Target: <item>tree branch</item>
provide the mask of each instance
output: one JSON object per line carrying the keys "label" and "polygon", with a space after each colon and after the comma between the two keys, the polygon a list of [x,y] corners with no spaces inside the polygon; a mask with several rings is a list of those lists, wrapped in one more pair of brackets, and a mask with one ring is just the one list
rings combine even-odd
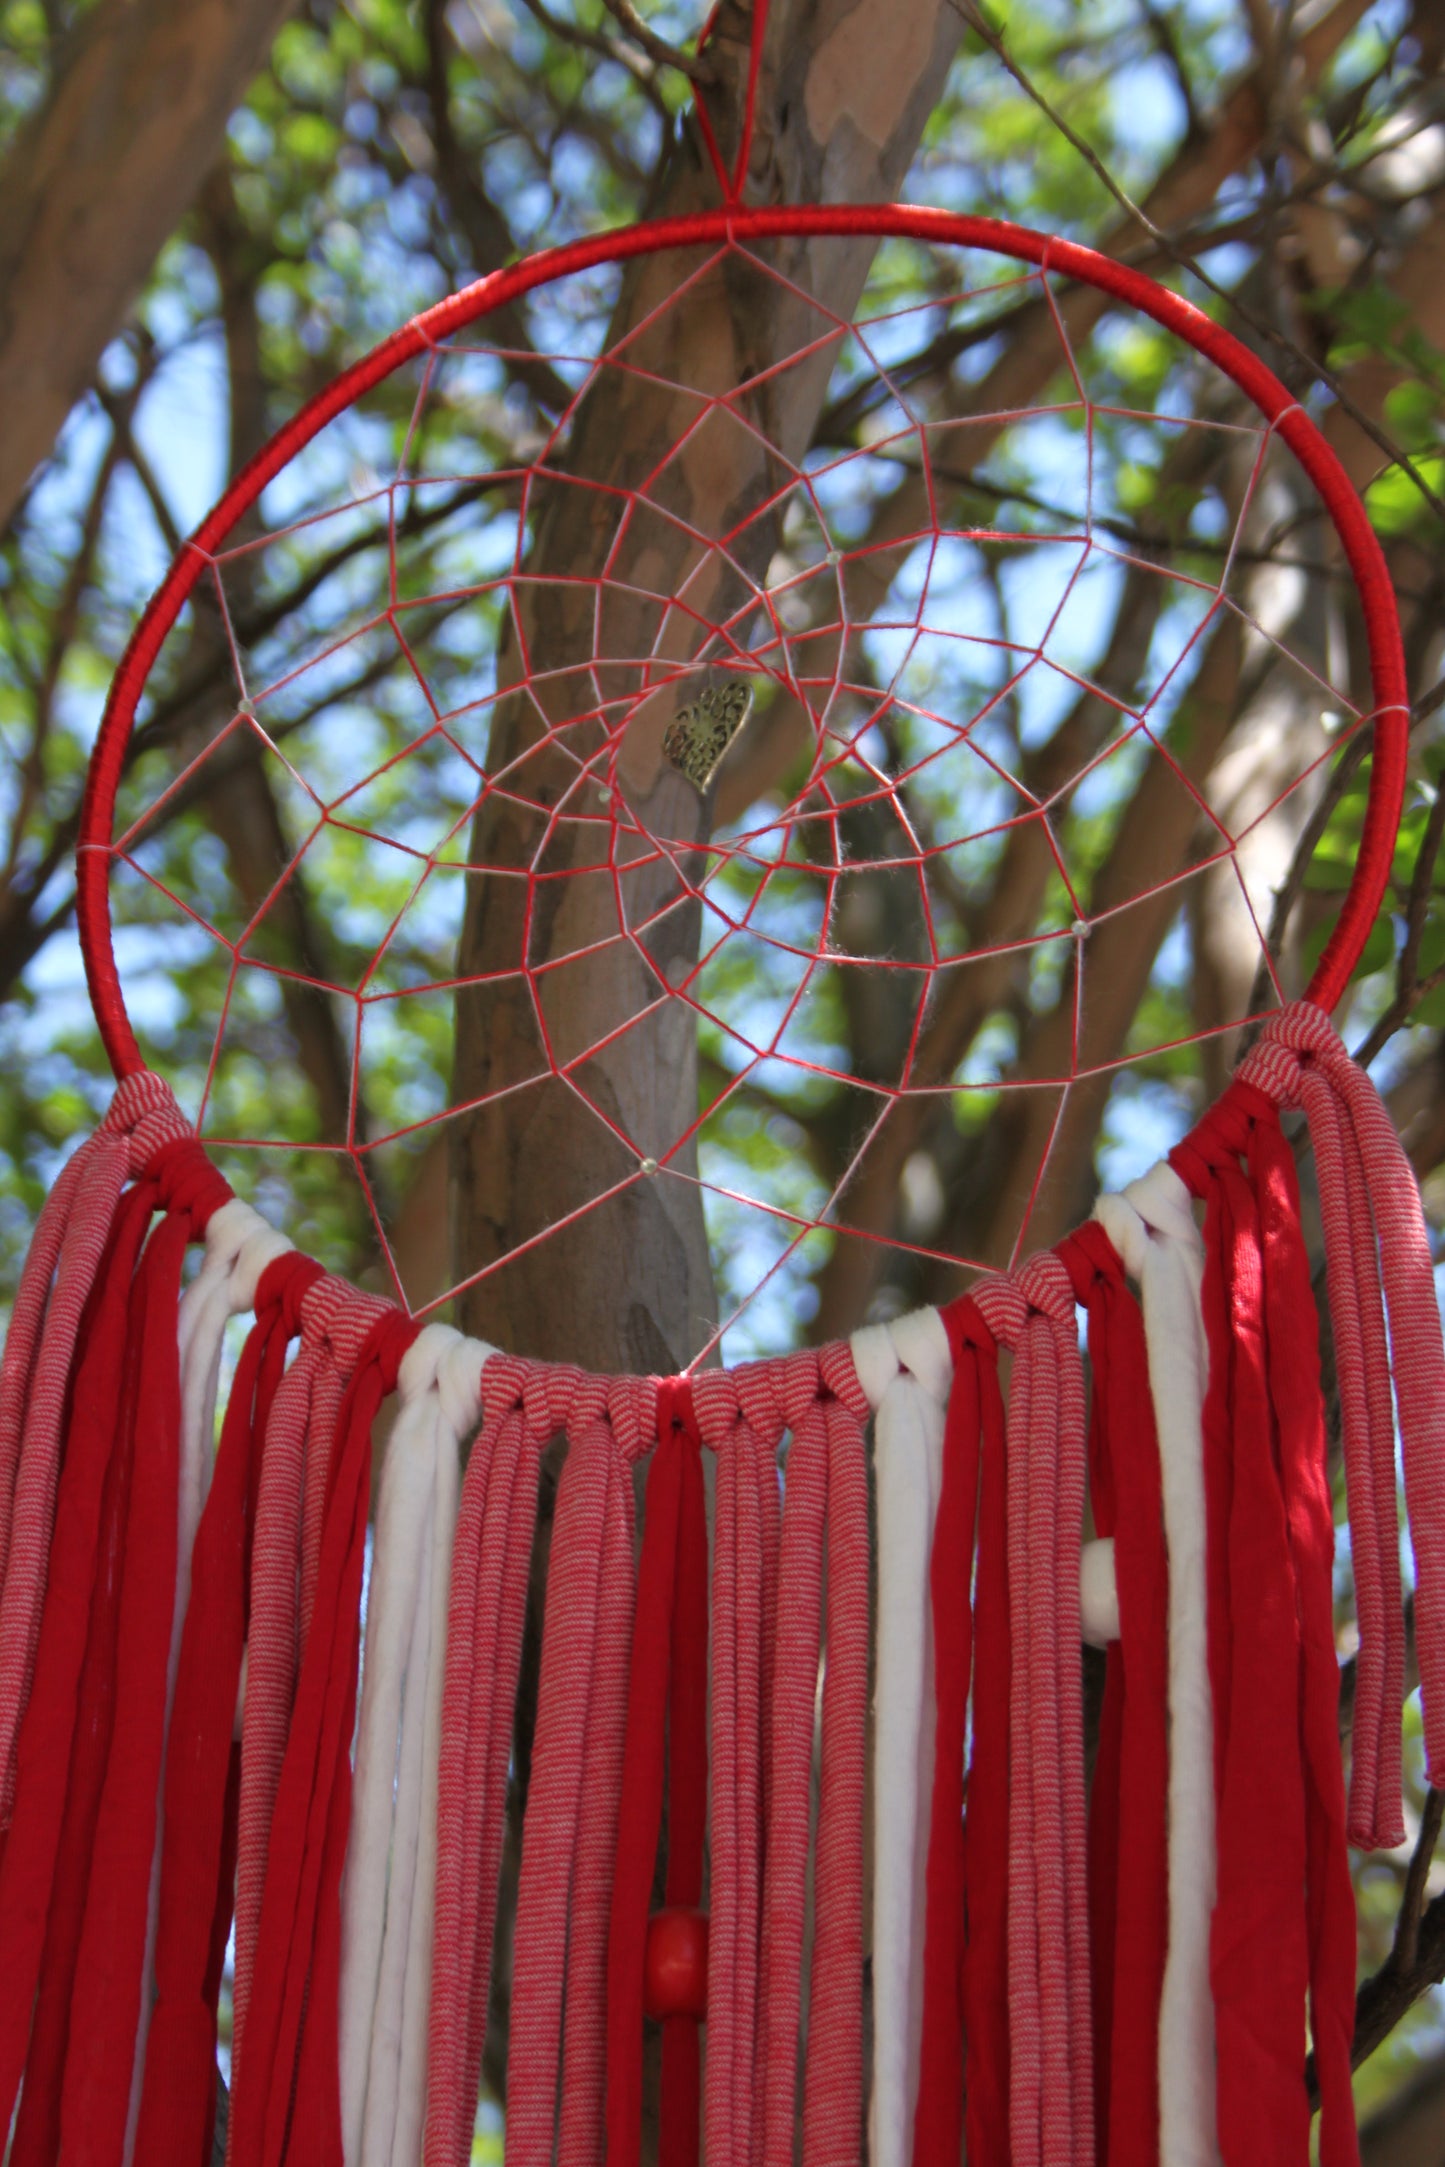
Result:
{"label": "tree branch", "polygon": [[713,86],[717,80],[716,71],[702,55],[689,55],[652,31],[639,15],[630,0],[603,0],[607,10],[627,33],[657,64],[675,69],[696,85]]}
{"label": "tree branch", "polygon": [[120,327],[164,241],[174,230],[210,165],[230,112],[263,64],[270,42],[289,10],[289,0],[102,0],[81,19],[60,55],[49,96],[16,137],[0,171],[6,218],[0,232],[0,413],[0,527],[7,523],[23,494],[38,452],[44,457],[68,412],[93,379],[102,351]]}
{"label": "tree branch", "polygon": [[1329,390],[1339,406],[1385,455],[1387,464],[1403,472],[1439,519],[1445,523],[1445,504],[1397,440],[1354,400],[1337,375],[1254,309],[1238,293],[1219,284],[1187,250],[1157,224],[1114,178],[1104,161],[1062,115],[1009,52],[1005,39],[987,20],[980,0],[949,0],[996,54],[1010,76],[1080,155],[1121,208],[1146,231],[1156,247],[1234,310],[1256,335],[1283,352],[1314,380]]}

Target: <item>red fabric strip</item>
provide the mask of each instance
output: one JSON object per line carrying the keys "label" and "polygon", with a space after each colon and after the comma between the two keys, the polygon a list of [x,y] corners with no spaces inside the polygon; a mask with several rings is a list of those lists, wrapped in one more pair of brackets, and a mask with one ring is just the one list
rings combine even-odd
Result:
{"label": "red fabric strip", "polygon": [[156,1184],[142,1180],[123,1198],[79,1336],[81,1355],[73,1395],[32,1691],[19,1734],[15,1807],[0,1866],[0,1947],[6,1953],[0,1985],[0,2126],[8,2126],[24,2066],[66,1808],[78,1701],[92,1622],[92,1591],[96,1588],[103,1518],[120,1509],[106,1478],[122,1412],[127,1348],[135,1346],[126,1326],[136,1261],[156,1197]]}
{"label": "red fabric strip", "polygon": [[712,1608],[711,1801],[707,2049],[705,2067],[706,2157],[733,2167],[749,2167],[761,2122],[757,2096],[765,2022],[761,1976],[771,1650],[779,1525],[779,1491],[775,1454],[782,1431],[781,1407],[754,1364],[731,1373],[704,1370],[691,1381],[703,1441],[715,1451],[717,1468]]}
{"label": "red fabric strip", "polygon": [[648,1475],[643,1543],[638,1579],[629,1683],[623,1781],[618,1821],[618,1849],[612,1896],[607,1975],[608,2029],[607,2158],[623,2167],[639,2158],[642,2108],[642,2053],[645,1948],[663,1800],[664,1741],[686,1444],[681,1429],[673,1426],[672,1394],[659,1393],[659,1443]]}
{"label": "red fabric strip", "polygon": [[350,1799],[350,1746],[356,1702],[360,1596],[370,1480],[372,1423],[395,1378],[396,1367],[420,1327],[392,1311],[371,1328],[342,1405],[331,1462],[312,1631],[307,1636],[289,1739],[276,1798],[250,2000],[246,2052],[232,2099],[231,2157],[238,2167],[276,2167],[289,2156],[308,2163],[341,2162],[336,1987],[339,1971],[339,1891]]}
{"label": "red fabric strip", "polygon": [[[708,1793],[707,1718],[708,1644],[708,1545],[701,1445],[688,1392],[684,1417],[684,1451],[673,1612],[669,1709],[669,1783],[667,1905],[693,1910],[701,1904]],[[699,2156],[701,2100],[700,2042],[698,2020],[684,2016],[669,2019],[663,2025],[659,2156],[663,2167],[695,2167]]]}
{"label": "red fabric strip", "polygon": [[173,1214],[153,1234],[137,1277],[139,1366],[136,1389],[135,1440],[115,1652],[115,1716],[91,1853],[85,1864],[88,1889],[84,1925],[77,1955],[62,2103],[62,2141],[67,2158],[117,2167],[123,2150],[133,2068],[166,1713],[167,1673],[175,1606],[180,1414],[179,1357],[175,1328],[182,1262],[191,1231],[187,1219]]}
{"label": "red fabric strip", "polygon": [[[606,1997],[608,1931],[622,1784],[629,1652],[634,1600],[632,1479],[610,1405],[607,1420],[598,1426],[607,1446],[607,1492],[598,1588],[597,1634],[583,1754],[586,1776],[579,1802],[566,1964],[564,2054],[558,2116],[557,2167],[595,2167],[604,2143],[607,2064]],[[634,1393],[641,1380],[610,1379],[607,1395]]]}
{"label": "red fabric strip", "polygon": [[144,1070],[120,1084],[97,1133],[74,1153],[48,1199],[17,1290],[0,1369],[0,1702],[0,1834],[8,1826],[13,1806],[17,1733],[28,1700],[47,1588],[63,1435],[70,1411],[70,1386],[83,1358],[83,1332],[126,1179],[145,1170],[160,1147],[191,1134],[166,1084]]}
{"label": "red fabric strip", "polygon": [[[746,1535],[740,1515],[745,1479],[740,1463],[738,1411],[734,1394],[730,1408],[703,1433],[715,1452],[711,1702],[712,1706],[711,1873],[709,1914],[706,2145],[708,2160],[734,2162],[739,2152],[737,2083],[739,2044],[736,2016],[740,1898],[739,1871],[742,1761],[756,1739],[744,1736],[742,1630],[738,1598],[745,1572],[756,1574],[755,1520]],[[698,1403],[699,1423],[706,1424],[710,1410]],[[750,1554],[743,1562],[745,1540]]]}
{"label": "red fabric strip", "polygon": [[779,1554],[774,1669],[771,1697],[771,1795],[769,1801],[762,1960],[767,2012],[762,2076],[761,2153],[765,2167],[793,2167],[802,1949],[809,1836],[812,1750],[821,1620],[821,1579],[829,1468],[827,1434],[814,1400],[801,1397],[796,1405],[784,1404],[785,1416],[793,1433],[786,1460]]}
{"label": "red fabric strip", "polygon": [[73,1993],[89,1883],[89,1865],[114,1726],[117,1643],[127,1517],[133,1472],[139,1339],[128,1337],[111,1454],[103,1475],[104,1492],[99,1548],[89,1606],[89,1625],[45,1933],[43,1957],[12,2155],[16,2167],[36,2167],[59,2156],[64,2069],[69,2045]]}
{"label": "red fabric strip", "polygon": [[538,1451],[550,1433],[544,1392],[527,1393],[530,1366],[512,1357],[493,1356],[482,1374],[483,1429],[472,1450],[464,1479],[452,1568],[438,1794],[438,1866],[428,2053],[426,2159],[462,2167],[469,2156],[487,2014],[513,1718],[537,1500]]}
{"label": "red fabric strip", "polygon": [[[563,2011],[568,2008],[563,2108],[572,2141],[580,2120],[587,2143],[599,2143],[605,2068],[606,1936],[610,1885],[598,1920],[582,1914],[581,1846],[585,1804],[611,1824],[607,1870],[615,1857],[620,1748],[625,1722],[627,1642],[622,1636],[617,1710],[611,1707],[613,1643],[632,1609],[630,1482],[606,1416],[604,1384],[574,1371],[553,1370],[570,1437],[553,1526],[534,1741],[518,1896],[507,2084],[507,2150],[522,2167],[544,2167],[558,2155],[558,2077],[563,2063]],[[596,1961],[595,1935],[600,1923],[601,1975],[590,1981],[584,2003],[570,2001],[571,1984]],[[580,2029],[587,2013],[602,2030],[600,2044]],[[620,1473],[626,1498],[614,1493],[614,1475]]]}
{"label": "red fabric strip", "polygon": [[982,1441],[975,1605],[973,1743],[968,1777],[964,1874],[966,1929],[963,1982],[963,2015],[967,2047],[965,2112],[969,2159],[989,2163],[1008,2160],[1011,2046],[1008,2019],[1009,1730],[1012,1657],[1008,1559],[1006,1419],[992,1335],[981,1317],[964,1325],[978,1352]]}
{"label": "red fabric strip", "polygon": [[[963,2140],[965,2041],[963,2015],[966,1731],[972,1655],[972,1586],[981,1436],[978,1339],[965,1333],[963,1304],[943,1313],[955,1365],[943,1443],[941,1487],[930,1564],[930,1593],[934,1640],[936,1720],[934,1772],[927,1860],[923,2003],[919,2083],[914,2129],[914,2167],[955,2167]],[[993,1344],[975,1310],[978,1330]]]}
{"label": "red fabric strip", "polygon": [[116,1715],[91,1855],[84,1928],[78,1953],[62,2104],[62,2142],[66,2158],[100,2167],[120,2167],[134,2072],[167,1714],[169,1665],[176,1605],[181,1408],[177,1314],[185,1249],[231,1192],[193,1138],[168,1144],[150,1162],[168,1214],[149,1242],[136,1280],[139,1369],[136,1387],[136,1437],[116,1646]]}
{"label": "red fabric strip", "polygon": [[1280,1466],[1297,1592],[1301,1654],[1299,1722],[1304,1758],[1312,2043],[1321,2096],[1320,2167],[1358,2167],[1359,2153],[1350,2078],[1355,2009],[1356,1920],[1348,1857],[1344,1787],[1338,1739],[1338,1670],[1333,1627],[1334,1533],[1318,1355],[1318,1325],[1299,1216],[1299,1195],[1293,1155],[1273,1113],[1254,1123],[1249,1152],[1263,1239],[1270,1396],[1278,1421]]}
{"label": "red fabric strip", "polygon": [[1305,1806],[1299,1735],[1299,1638],[1294,1581],[1277,1460],[1277,1419],[1270,1401],[1260,1226],[1254,1195],[1233,1154],[1248,1140],[1248,1116],[1238,1099],[1216,1110],[1216,1123],[1174,1154],[1175,1167],[1206,1201],[1203,1307],[1211,1361],[1205,1416],[1206,1495],[1210,1506],[1210,1662],[1216,1726],[1218,1886],[1211,1935],[1211,1977],[1216,2011],[1218,2131],[1225,2167],[1293,2167],[1307,2155],[1310,2114],[1304,2083],[1305,2011],[1309,1964],[1303,1900],[1306,1878]]}
{"label": "red fabric strip", "polygon": [[804,2092],[803,2167],[815,2167],[855,2156],[863,2121],[863,1843],[869,1611],[867,1488],[862,1418],[868,1410],[854,1379],[859,1408],[827,1395],[817,1403],[827,1441],[827,1574],[826,1667],[823,1687],[821,1785],[814,1873],[814,1940],[810,1973],[809,2016]]}
{"label": "red fabric strip", "polygon": [[223,1953],[231,1922],[239,1766],[233,1735],[247,1617],[248,1574],[262,1443],[304,1290],[322,1275],[319,1267],[294,1251],[266,1268],[256,1289],[256,1316],[233,1381],[207,1502],[198,1527],[192,1562],[191,1594],[182,1634],[166,1767],[165,1826],[156,1946],[157,2001],[149,2036],[136,2144],[136,2158],[168,2167],[189,2167],[204,2154],[214,2117],[218,1937]]}
{"label": "red fabric strip", "polygon": [[1091,1458],[1095,1475],[1095,1525],[1100,1535],[1113,1535],[1121,1638],[1109,1646],[1105,1710],[1091,1800],[1091,1906],[1094,1936],[1099,2153],[1115,2167],[1151,2167],[1158,2157],[1158,2024],[1167,1938],[1167,1573],[1160,1470],[1142,1317],[1103,1229],[1091,1222],[1056,1252],[1074,1273],[1076,1290],[1087,1309],[1094,1396]]}

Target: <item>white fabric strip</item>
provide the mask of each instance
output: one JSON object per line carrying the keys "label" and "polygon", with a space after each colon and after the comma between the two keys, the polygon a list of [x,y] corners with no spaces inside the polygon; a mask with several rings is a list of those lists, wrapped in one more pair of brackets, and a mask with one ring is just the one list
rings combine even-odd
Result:
{"label": "white fabric strip", "polygon": [[[184,1620],[189,1599],[192,1554],[212,1470],[217,1402],[226,1327],[232,1317],[251,1311],[260,1276],[268,1264],[293,1246],[241,1198],[232,1198],[214,1212],[206,1227],[203,1262],[179,1303],[177,1323],[181,1406],[178,1501],[177,1579],[167,1679],[166,1728],[168,1732]],[[124,2151],[125,2167],[132,2161],[139,2112],[147,2037],[155,1996],[155,1948],[164,1829],[165,1768],[163,1758],[149,1890],[147,1937]]]}
{"label": "white fabric strip", "polygon": [[1215,1828],[1212,1709],[1207,1650],[1206,1532],[1202,1416],[1209,1366],[1201,1303],[1203,1251],[1188,1190],[1163,1161],[1117,1196],[1101,1196],[1094,1212],[1141,1292],[1152,1397],[1160,1448],[1163,1509],[1169,1569],[1169,1925],[1159,2035],[1161,2167],[1217,2167],[1214,2018],[1209,1969],[1210,1923],[1215,1891]]}
{"label": "white fabric strip", "polygon": [[339,2073],[346,2167],[388,2167],[419,2158],[436,1857],[435,1819],[450,1561],[460,1492],[460,1443],[480,1421],[480,1371],[491,1349],[436,1324],[424,1329],[402,1360],[398,1382],[401,1404],[384,1460],[369,1590],[351,1829],[342,1892]]}
{"label": "white fabric strip", "polygon": [[943,1432],[952,1365],[946,1334],[936,1309],[854,1334],[851,1349],[864,1392],[874,1406],[878,1529],[878,1610],[874,1753],[874,1867],[872,1956],[874,2052],[869,2155],[877,2167],[907,2167],[918,2078],[928,1817],[931,1801],[935,1718],[929,1564],[941,1477]]}
{"label": "white fabric strip", "polygon": [[458,1441],[474,1431],[478,1419],[481,1369],[488,1349],[471,1340],[444,1356],[438,1381],[443,1417],[438,1427],[430,1580],[429,1655],[424,1694],[416,1697],[424,1715],[413,1891],[404,1962],[396,2108],[388,2167],[414,2167],[422,2152],[437,1860],[437,1800],[452,1552],[459,1508],[461,1468]]}

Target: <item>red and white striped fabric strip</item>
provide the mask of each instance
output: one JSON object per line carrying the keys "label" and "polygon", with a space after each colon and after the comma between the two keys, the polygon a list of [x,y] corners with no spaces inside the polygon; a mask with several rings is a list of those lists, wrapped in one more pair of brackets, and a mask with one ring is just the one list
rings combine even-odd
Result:
{"label": "red and white striped fabric strip", "polygon": [[[301,1344],[277,1394],[265,1437],[253,1545],[250,1615],[243,1688],[240,1793],[236,1882],[232,2068],[234,2080],[242,2061],[275,1798],[285,1754],[299,1669],[301,1641],[297,1594],[302,1552],[302,1498],[308,1464],[329,1464],[336,1413],[367,1333],[391,1306],[328,1274],[307,1291],[302,1303]],[[232,2157],[232,2125],[228,2126],[227,2158]]]}
{"label": "red and white striped fabric strip", "polygon": [[[706,1406],[694,1388],[694,1405],[700,1433],[715,1455],[713,1567],[711,1589],[711,1698],[710,1809],[711,1866],[708,1959],[708,2049],[704,2115],[706,2159],[736,2167],[739,2157],[734,2097],[738,2048],[735,2007],[740,1897],[738,1882],[739,1819],[749,1808],[738,1795],[743,1787],[741,1762],[761,1744],[755,1729],[744,1735],[739,1643],[744,1628],[739,1613],[740,1574],[755,1561],[755,1541],[749,1542],[749,1558],[743,1562],[738,1486],[746,1479],[734,1433],[739,1426],[736,1392],[710,1394]],[[749,1536],[756,1538],[756,1520],[749,1524]]]}
{"label": "red and white striped fabric strip", "polygon": [[1311,1127],[1325,1228],[1330,1305],[1345,1431],[1347,1481],[1360,1644],[1350,1802],[1351,1839],[1370,1845],[1392,1845],[1402,1839],[1399,1732],[1404,1675],[1404,1646],[1395,1516],[1394,1431],[1390,1408],[1391,1359],[1416,1577],[1415,1605],[1427,1758],[1433,1783],[1445,1782],[1445,1361],[1431,1255],[1417,1185],[1393,1123],[1365,1073],[1350,1058],[1327,1016],[1302,1001],[1270,1017],[1238,1075],[1282,1108],[1302,1107]]}
{"label": "red and white striped fabric strip", "polygon": [[759,1370],[758,1379],[777,1390],[783,1422],[790,1432],[780,1536],[771,1731],[772,1796],[767,1824],[762,1955],[768,2005],[762,2071],[763,2167],[791,2167],[795,2129],[802,1958],[807,1889],[811,1778],[821,1629],[823,1549],[827,1509],[828,1437],[816,1399],[816,1363],[807,1356],[797,1358],[789,1371],[782,1365]]}
{"label": "red and white striped fabric strip", "polygon": [[428,2167],[463,2167],[470,2153],[489,1992],[512,1725],[537,1498],[538,1457],[555,1425],[539,1367],[496,1353],[485,1362],[479,1386],[484,1425],[471,1450],[464,1480],[452,1563],[438,1781],[436,1898],[427,2064],[424,2156]]}
{"label": "red and white striped fabric strip", "polygon": [[[617,1847],[634,1597],[634,1502],[630,1466],[652,1445],[656,1432],[656,1380],[620,1377],[606,1381],[606,1412],[594,1415],[575,1408],[568,1434],[574,1451],[583,1432],[596,1426],[607,1454],[607,1486],[595,1644],[584,1747],[585,1780],[579,1800],[567,1945],[563,2056],[557,2158],[560,2167],[599,2167],[603,2157],[607,2059],[607,1968],[612,1889]],[[557,1570],[558,1555],[554,1538],[551,1571]]]}
{"label": "red and white striped fabric strip", "polygon": [[461,1477],[459,1449],[480,1420],[480,1373],[491,1351],[484,1343],[463,1339],[444,1355],[439,1367],[436,1496],[431,1556],[430,1649],[422,1744],[423,1771],[419,1803],[420,1817],[410,1923],[401,1988],[395,2088],[396,2106],[389,2154],[377,2152],[394,2167],[417,2167],[423,2152],[432,1967],[436,1909],[438,1813],[442,1725],[451,1572]]}
{"label": "red and white striped fabric strip", "polygon": [[[578,1921],[579,1899],[594,1900],[595,1887],[579,1878],[583,1789],[607,1783],[615,1772],[625,1714],[626,1659],[632,1597],[631,1486],[608,1415],[607,1381],[558,1367],[548,1375],[549,1395],[565,1402],[569,1450],[558,1492],[552,1537],[535,1736],[517,1904],[507,2098],[508,2150],[520,2167],[548,2167],[553,2156],[559,2076],[565,2071],[562,2135],[568,2162],[601,2154],[605,2024],[602,2012],[570,2011],[564,2050],[563,2004],[569,1982],[587,1978],[598,1992],[605,1974],[606,1903]],[[605,1819],[606,1805],[588,1802],[588,1875],[593,1873],[599,1814]],[[606,1876],[615,1840],[616,1795],[613,1791]]]}
{"label": "red and white striped fabric strip", "polygon": [[708,2013],[704,2109],[705,2146],[709,2167],[750,2167],[760,2155],[761,2117],[756,2109],[762,2045],[761,1975],[767,1748],[780,1518],[776,1455],[785,1430],[781,1406],[750,1367],[731,1372],[703,1371],[693,1378],[694,1403],[703,1440],[717,1456],[712,1619],[711,1800]]}
{"label": "red and white striped fabric strip", "polygon": [[82,1320],[113,1225],[122,1189],[164,1144],[187,1138],[191,1132],[167,1085],[147,1071],[122,1081],[96,1134],[81,1145],[66,1165],[42,1213],[17,1292],[0,1365],[0,1836],[8,1826],[14,1794],[16,1737],[29,1695],[45,1589],[60,1459],[61,1429]]}
{"label": "red and white striped fabric strip", "polygon": [[869,1557],[867,1479],[863,1429],[869,1411],[846,1346],[837,1344],[818,1351],[818,1402],[826,1432],[828,1459],[826,1642],[822,1730],[821,1790],[814,1874],[814,1927],[804,2091],[803,2161],[809,2167],[855,2156],[863,2113],[863,1860],[869,1648]]}
{"label": "red and white striped fabric strip", "polygon": [[1396,1485],[1395,1426],[1388,1337],[1381,1294],[1370,1188],[1354,1127],[1329,1091],[1309,1086],[1309,1116],[1315,1151],[1343,1433],[1351,1563],[1359,1638],[1351,1735],[1349,1833],[1351,1841],[1367,1849],[1394,1847],[1405,1840],[1400,1739],[1405,1680],[1405,1642]]}
{"label": "red and white striped fabric strip", "polygon": [[862,2118],[862,1859],[867,1668],[867,1512],[862,1427],[868,1409],[847,1348],[836,1346],[754,1368],[755,1383],[776,1392],[791,1440],[785,1473],[772,1702],[772,1797],[769,1806],[763,1944],[767,2004],[763,2072],[763,2158],[770,2167],[786,2167],[793,2154],[814,1724],[821,1632],[824,1541],[828,1557],[828,1643],[823,1698],[822,1780],[814,1887],[814,1930],[803,2108],[804,2163],[853,2155]]}
{"label": "red and white striped fabric strip", "polygon": [[1094,2159],[1094,2130],[1081,1673],[1077,1658],[1079,1569],[1085,1486],[1084,1400],[1072,1287],[1058,1260],[1042,1254],[1009,1278],[985,1279],[971,1294],[998,1342],[1014,1352],[1008,1410],[1008,1557],[1012,1660],[1010,1709],[1009,1982],[1013,2167],[1083,2167]]}

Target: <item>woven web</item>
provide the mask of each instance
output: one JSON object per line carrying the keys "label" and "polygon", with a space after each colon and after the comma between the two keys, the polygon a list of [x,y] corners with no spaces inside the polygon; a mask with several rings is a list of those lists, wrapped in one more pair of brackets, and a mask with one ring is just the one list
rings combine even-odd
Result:
{"label": "woven web", "polygon": [[[1278,963],[1265,947],[1274,890],[1330,760],[1368,702],[1350,691],[1350,591],[1328,523],[1288,453],[1218,373],[1160,330],[1018,267],[889,245],[851,323],[750,251],[673,259],[632,329],[603,348],[620,281],[593,274],[532,297],[529,353],[486,343],[484,324],[409,365],[321,432],[215,558],[154,673],[117,831],[117,951],[146,1054],[176,1082],[226,1172],[320,1238],[333,1215],[379,1278],[420,1309],[548,1244],[562,1273],[587,1218],[648,1181],[703,1202],[730,1355],[930,1297],[1058,1232],[1095,1172],[1138,1172],[1217,1088],[1250,1001],[1298,990],[1331,911],[1306,909]],[[517,1228],[509,1254],[445,1261],[443,1156],[460,1122],[520,1135],[538,1108],[579,1143],[545,1223]],[[754,709],[705,800],[660,758],[663,730],[706,684],[750,687]],[[708,329],[725,294],[788,325],[786,350],[742,385]],[[1048,350],[1024,405],[997,396],[996,358],[1026,310]],[[452,1071],[459,992],[493,1047],[479,1092]],[[166,722],[208,668],[215,690],[176,741]],[[469,908],[482,956],[459,945]]]}

